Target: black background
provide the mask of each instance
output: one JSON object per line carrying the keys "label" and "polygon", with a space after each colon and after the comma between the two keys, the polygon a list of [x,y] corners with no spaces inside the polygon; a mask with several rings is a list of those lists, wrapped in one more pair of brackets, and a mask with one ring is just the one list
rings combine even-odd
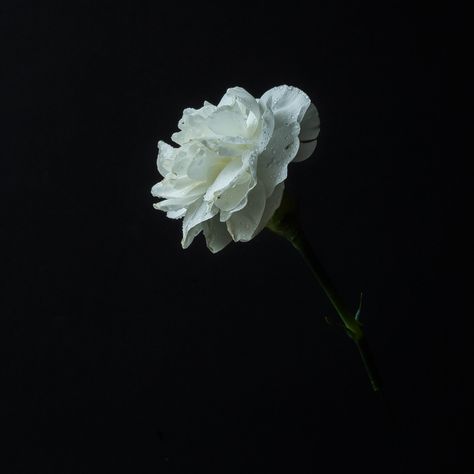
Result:
{"label": "black background", "polygon": [[[1,2],[2,80],[1,210],[2,352],[1,426],[8,438],[1,460],[5,473],[319,473],[469,473],[467,411],[472,402],[468,356],[472,336],[465,324],[472,316],[469,300],[470,239],[468,235],[470,181],[459,140],[468,123],[451,109],[468,80],[456,64],[464,39],[465,11],[387,2],[368,4],[331,2],[272,4],[266,2],[162,5],[157,1],[31,2],[18,0]],[[169,140],[184,107],[199,107],[204,99],[216,103],[228,87],[240,85],[256,96],[278,84],[293,84],[307,92],[319,108],[323,129],[314,158],[290,167],[288,186],[300,203],[302,220],[316,250],[348,302],[355,308],[360,290],[364,292],[363,320],[386,385],[383,398],[373,395],[351,340],[323,321],[332,311],[299,257],[287,243],[266,231],[248,244],[234,244],[212,256],[199,237],[187,251],[180,249],[180,224],[152,208],[151,186],[161,178],[156,169],[157,140]]]}

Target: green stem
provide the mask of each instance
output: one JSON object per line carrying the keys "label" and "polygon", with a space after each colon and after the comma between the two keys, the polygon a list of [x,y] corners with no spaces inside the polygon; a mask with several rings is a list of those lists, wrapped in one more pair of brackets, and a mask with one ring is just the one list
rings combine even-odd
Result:
{"label": "green stem", "polygon": [[360,322],[354,317],[338,294],[328,275],[317,258],[312,248],[299,227],[294,210],[294,205],[286,198],[267,226],[270,230],[287,239],[299,252],[311,270],[313,275],[333,306],[340,318],[346,332],[354,341],[357,347],[372,387],[374,391],[380,391],[380,382],[374,359],[369,347]]}
{"label": "green stem", "polygon": [[337,293],[326,272],[316,257],[308,242],[304,237],[301,232],[296,232],[290,242],[300,253],[307,264],[310,268],[315,278],[327,296],[340,318],[342,322],[352,338],[357,341],[364,337],[362,329],[360,324],[349,311],[342,300]]}
{"label": "green stem", "polygon": [[355,342],[359,351],[364,367],[369,378],[373,391],[378,392],[381,388],[381,384],[380,379],[377,368],[375,364],[373,355],[367,342],[367,340],[364,336],[361,340]]}

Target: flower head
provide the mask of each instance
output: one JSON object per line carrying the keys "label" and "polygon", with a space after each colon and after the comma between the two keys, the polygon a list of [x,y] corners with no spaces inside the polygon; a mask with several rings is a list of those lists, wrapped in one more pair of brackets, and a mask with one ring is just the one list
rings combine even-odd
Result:
{"label": "flower head", "polygon": [[180,131],[173,134],[172,139],[179,147],[173,147],[162,141],[158,143],[158,169],[163,179],[152,188],[152,195],[164,199],[153,206],[167,213],[170,218],[183,218],[183,230],[182,247],[187,248],[198,234],[203,230],[209,250],[216,253],[232,241],[249,241],[263,229],[281,203],[288,164],[293,161],[301,161],[309,157],[314,151],[319,130],[319,118],[317,110],[306,94],[297,88],[284,85],[270,89],[260,99],[256,99],[241,87],[229,88],[216,107],[206,101],[200,109],[185,109],[178,125]]}

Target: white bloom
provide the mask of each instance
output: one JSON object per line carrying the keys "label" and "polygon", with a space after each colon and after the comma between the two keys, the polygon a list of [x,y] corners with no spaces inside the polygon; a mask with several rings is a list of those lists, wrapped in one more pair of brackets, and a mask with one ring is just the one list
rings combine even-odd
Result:
{"label": "white bloom", "polygon": [[186,108],[178,125],[180,131],[172,135],[172,140],[179,146],[175,148],[162,141],[158,143],[159,152],[157,163],[159,172],[165,178],[152,188],[152,195],[165,199],[153,206],[167,213],[169,218],[183,218],[183,230],[182,247],[187,248],[198,234],[203,230],[209,250],[215,253],[222,249],[231,241],[249,241],[263,229],[281,202],[288,164],[293,161],[301,161],[309,157],[314,151],[319,130],[319,118],[317,110],[306,94],[297,88],[284,85],[270,89],[260,99],[256,99],[241,87],[229,88],[217,106],[207,102],[199,109]]}

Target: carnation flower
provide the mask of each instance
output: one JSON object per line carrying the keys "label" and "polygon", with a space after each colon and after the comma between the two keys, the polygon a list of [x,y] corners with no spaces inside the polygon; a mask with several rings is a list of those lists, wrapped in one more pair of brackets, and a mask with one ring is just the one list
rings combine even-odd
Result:
{"label": "carnation flower", "polygon": [[178,146],[174,147],[162,141],[158,143],[158,169],[163,179],[152,188],[152,195],[164,199],[154,205],[155,208],[166,212],[168,217],[175,219],[183,218],[182,247],[187,248],[198,234],[203,231],[209,249],[214,253],[219,251],[232,241],[249,241],[263,229],[281,203],[289,163],[305,160],[314,152],[319,132],[319,116],[316,108],[307,95],[298,88],[284,85],[269,90],[258,100],[241,87],[235,87],[227,90],[217,106],[207,102],[199,109],[186,108],[178,124],[179,132],[172,134],[172,141]]}

